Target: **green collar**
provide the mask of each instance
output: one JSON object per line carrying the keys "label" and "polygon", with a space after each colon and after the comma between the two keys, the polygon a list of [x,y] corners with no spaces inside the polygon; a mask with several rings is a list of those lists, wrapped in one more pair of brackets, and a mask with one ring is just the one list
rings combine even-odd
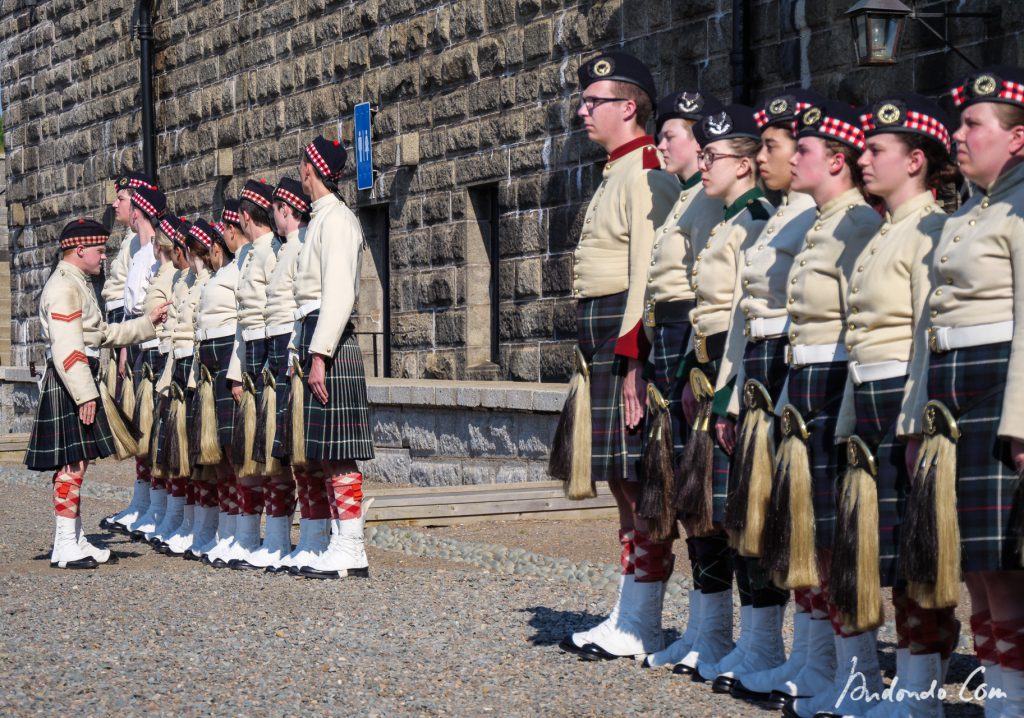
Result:
{"label": "green collar", "polygon": [[698,171],[692,176],[688,179],[682,182],[682,190],[688,190],[694,187],[701,182],[702,174]]}
{"label": "green collar", "polygon": [[759,187],[755,187],[750,190],[739,197],[729,206],[725,208],[724,220],[729,221],[747,207],[753,204],[763,196],[763,192]]}

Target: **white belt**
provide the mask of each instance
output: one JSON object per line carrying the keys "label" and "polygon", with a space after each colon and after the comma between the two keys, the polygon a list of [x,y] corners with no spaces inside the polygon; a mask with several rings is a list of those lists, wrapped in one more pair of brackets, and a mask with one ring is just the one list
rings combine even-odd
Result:
{"label": "white belt", "polygon": [[1013,320],[962,327],[931,327],[929,331],[929,346],[933,352],[946,352],[954,349],[1006,342],[1013,340]]}
{"label": "white belt", "polygon": [[178,348],[173,350],[173,357],[177,360],[193,356],[194,347],[187,347],[185,348]]}
{"label": "white belt", "polygon": [[800,366],[845,361],[849,358],[844,344],[823,344],[821,345],[789,345],[788,350],[789,365],[794,366]]}
{"label": "white belt", "polygon": [[303,304],[295,310],[294,314],[295,320],[302,320],[309,314],[320,309],[321,305],[320,299]]}
{"label": "white belt", "polygon": [[125,305],[124,299],[118,300],[111,300],[106,302],[105,305],[106,311],[111,311],[115,309],[123,308]]}
{"label": "white belt", "polygon": [[[94,358],[100,358],[100,350],[89,347],[85,347],[84,352],[86,356]],[[45,352],[45,357],[46,361],[52,361],[52,356],[51,352],[48,348]]]}
{"label": "white belt", "polygon": [[850,377],[854,384],[858,386],[865,383],[899,377],[906,376],[908,372],[909,362],[905,361],[890,360],[881,362],[862,364],[852,360],[848,366]]}
{"label": "white belt", "polygon": [[159,351],[162,355],[166,355],[172,352],[173,344],[170,340],[166,340],[161,342],[159,347]]}
{"label": "white belt", "polygon": [[253,327],[255,328],[243,329],[242,332],[242,338],[245,342],[249,342],[264,339],[266,338],[266,327]]}
{"label": "white belt", "polygon": [[769,318],[755,317],[747,320],[746,331],[748,338],[755,341],[782,336],[787,333],[789,325],[789,317],[785,315],[782,316]]}
{"label": "white belt", "polygon": [[231,324],[212,329],[197,329],[196,334],[197,341],[204,341],[222,338],[232,336],[236,333],[236,323],[232,322]]}
{"label": "white belt", "polygon": [[266,334],[268,338],[276,337],[285,334],[291,334],[295,326],[292,324],[280,324],[278,325],[271,325],[266,328]]}
{"label": "white belt", "polygon": [[160,343],[160,339],[156,338],[142,343],[138,346],[143,350],[155,349],[159,348]]}

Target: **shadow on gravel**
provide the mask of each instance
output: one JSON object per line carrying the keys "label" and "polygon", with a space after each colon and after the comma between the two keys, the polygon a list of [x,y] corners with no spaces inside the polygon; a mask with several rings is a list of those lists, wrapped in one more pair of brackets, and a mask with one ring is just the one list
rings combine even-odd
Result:
{"label": "shadow on gravel", "polygon": [[[602,621],[605,617],[582,611],[561,611],[542,606],[535,606],[522,609],[522,612],[532,613],[532,617],[527,624],[536,631],[527,639],[536,646],[556,645],[569,634],[587,629]],[[665,642],[670,643],[676,640],[680,634],[674,630],[665,630]]]}

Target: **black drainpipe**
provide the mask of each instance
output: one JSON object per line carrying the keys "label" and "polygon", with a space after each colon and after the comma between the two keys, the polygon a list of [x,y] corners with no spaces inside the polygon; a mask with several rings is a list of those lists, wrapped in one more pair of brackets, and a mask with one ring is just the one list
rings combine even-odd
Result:
{"label": "black drainpipe", "polygon": [[142,111],[142,133],[144,173],[152,179],[157,180],[157,173],[155,149],[155,138],[152,59],[153,53],[152,0],[138,0],[137,9],[137,35],[140,41],[140,76]]}
{"label": "black drainpipe", "polygon": [[751,89],[748,84],[750,48],[750,36],[748,18],[748,0],[732,0],[732,49],[730,56],[733,102],[750,105],[752,101],[751,94]]}

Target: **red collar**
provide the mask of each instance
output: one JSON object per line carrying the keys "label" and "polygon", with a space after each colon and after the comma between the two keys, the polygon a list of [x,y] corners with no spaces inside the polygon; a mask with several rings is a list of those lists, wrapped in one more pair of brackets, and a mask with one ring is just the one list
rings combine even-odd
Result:
{"label": "red collar", "polygon": [[645,134],[619,147],[609,154],[608,161],[614,161],[623,157],[633,151],[648,145],[655,145],[655,137]]}

